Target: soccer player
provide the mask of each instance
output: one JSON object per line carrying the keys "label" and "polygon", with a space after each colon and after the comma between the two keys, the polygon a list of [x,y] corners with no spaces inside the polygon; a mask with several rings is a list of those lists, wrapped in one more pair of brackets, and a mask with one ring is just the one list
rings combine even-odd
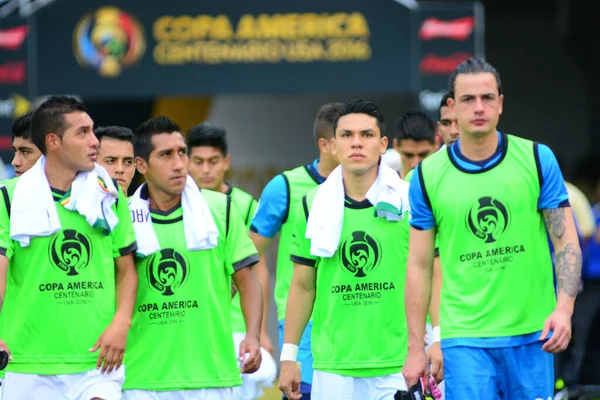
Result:
{"label": "soccer player", "polygon": [[[37,147],[31,141],[31,137],[30,130],[33,111],[30,111],[25,114],[17,118],[13,124],[12,129],[12,138],[13,150],[15,154],[12,163],[16,177],[20,176],[34,165],[40,157],[41,153]],[[0,372],[0,386],[5,377],[5,369]],[[0,388],[0,399],[2,398]]]}
{"label": "soccer player", "polygon": [[[393,399],[398,390],[407,390],[401,371],[406,354],[407,332],[402,308],[405,267],[397,261],[408,251],[408,225],[401,220],[408,217],[408,185],[388,166],[379,167],[380,157],[387,148],[383,115],[373,103],[356,99],[343,106],[334,125],[335,138],[333,146],[341,165],[333,171],[326,182],[306,195],[298,206],[290,257],[294,264],[294,273],[288,300],[280,380],[280,388],[289,399],[300,399],[301,374],[295,359],[302,332],[313,314],[312,344],[314,359],[312,399]],[[395,218],[378,215],[384,202]],[[311,213],[317,213],[311,230]],[[386,200],[385,193],[395,193]],[[334,236],[337,242],[328,243]]]}
{"label": "soccer player", "polygon": [[12,353],[13,361],[9,364],[3,389],[4,399],[51,398],[120,400],[124,370],[121,366],[137,289],[137,276],[132,254],[136,249],[136,241],[125,197],[104,171],[95,165],[97,140],[93,133],[93,123],[82,104],[72,97],[49,97],[34,113],[31,124],[31,140],[44,156],[23,176],[4,182],[0,212],[0,295],[2,302],[2,320],[11,322],[2,325],[2,338]]}
{"label": "soccer player", "polygon": [[[250,267],[259,260],[242,219],[228,196],[208,190],[200,191],[188,173],[189,161],[185,141],[179,127],[166,117],[155,117],[137,127],[135,142],[136,166],[146,181],[128,200],[139,245],[137,264],[140,280],[137,300],[127,351],[127,376],[124,385],[124,398],[128,400],[183,399],[229,400],[233,398],[232,387],[242,385],[240,373],[251,373],[258,369],[261,359],[259,340],[262,311],[261,288]],[[247,329],[246,336],[240,346],[240,367],[236,361],[230,321],[231,276],[239,291]]]}
{"label": "soccer player", "polygon": [[[279,245],[278,250],[276,280],[274,294],[279,323],[279,335],[280,347],[283,343],[283,332],[286,304],[293,273],[293,262],[289,260],[289,249],[296,215],[293,212],[305,194],[324,181],[329,174],[339,163],[332,151],[333,125],[342,103],[331,103],[325,105],[318,111],[313,130],[314,139],[319,149],[319,157],[310,164],[286,171],[274,177],[266,186],[261,195],[255,216],[252,221],[250,234],[258,251],[262,255],[270,240],[279,232]],[[300,343],[298,360],[301,364],[303,380],[301,386],[301,392],[305,400],[310,400],[310,391],[312,379],[312,358],[310,342],[312,322],[308,322]]]}
{"label": "soccer player", "polygon": [[[187,137],[188,152],[190,160],[189,173],[200,188],[220,192],[230,196],[232,203],[239,212],[248,228],[256,210],[257,201],[248,193],[225,182],[225,175],[229,168],[232,156],[228,154],[228,146],[225,129],[206,122],[190,128]],[[269,353],[273,351],[273,347],[269,338],[267,331],[268,299],[269,295],[269,278],[264,253],[259,262],[253,267],[260,282],[263,296],[263,312],[260,342],[262,349],[263,347],[261,369],[251,376],[246,374],[242,375],[243,386],[234,388],[234,399],[249,400],[258,398],[262,395],[261,382],[267,387],[271,387],[276,373],[276,365]],[[232,299],[231,312],[231,318],[234,341],[237,350],[247,331],[241,307],[239,293],[236,293]]]}
{"label": "soccer player", "polygon": [[11,164],[12,164],[16,176],[20,176],[35,164],[42,154],[35,144],[31,140],[30,126],[33,115],[33,111],[30,111],[16,119],[12,127],[12,146],[15,154]]}
{"label": "soccer player", "polygon": [[[449,81],[451,96],[448,104],[455,111],[460,131],[460,139],[446,151],[438,152],[425,160],[417,168],[410,188],[411,212],[410,251],[407,265],[406,308],[409,332],[409,353],[403,371],[409,385],[428,372],[422,339],[431,289],[431,266],[435,235],[437,231],[443,275],[440,321],[447,399],[547,399],[553,396],[553,354],[562,351],[567,347],[571,334],[571,318],[581,270],[581,251],[563,179],[555,157],[549,148],[496,130],[504,99],[500,78],[495,68],[483,60],[470,58],[456,68]],[[546,230],[556,250],[557,300],[554,291],[552,267]]]}
{"label": "soccer player", "polygon": [[446,93],[442,98],[439,108],[439,120],[437,123],[438,131],[442,138],[445,146],[442,147],[444,148],[455,142],[459,139],[459,131],[455,111],[448,104],[448,100],[451,98],[450,93]]}
{"label": "soccer player", "polygon": [[412,170],[424,159],[435,152],[440,146],[439,139],[435,133],[435,122],[426,114],[420,111],[409,111],[400,116],[396,123],[395,130],[395,137],[393,140],[393,147],[399,153],[402,165],[401,178],[405,178],[408,173]]}
{"label": "soccer player", "polygon": [[98,153],[97,157],[98,163],[104,167],[112,178],[118,183],[125,194],[127,194],[128,189],[135,173],[135,168],[133,142],[134,137],[132,132],[129,128],[117,126],[98,127],[94,132],[99,142]]}
{"label": "soccer player", "polygon": [[[395,130],[394,148],[398,151],[403,165],[401,177],[406,181],[410,183],[413,177],[414,168],[424,159],[434,153],[439,148],[439,139],[436,135],[436,129],[435,122],[426,114],[420,111],[409,111],[401,116],[396,123]],[[441,271],[439,253],[437,247],[435,251],[432,296],[427,319],[426,331],[427,352],[431,365],[431,373],[436,379],[438,383],[443,379],[443,359],[439,339],[439,303],[441,287]],[[400,261],[405,263],[405,258]]]}

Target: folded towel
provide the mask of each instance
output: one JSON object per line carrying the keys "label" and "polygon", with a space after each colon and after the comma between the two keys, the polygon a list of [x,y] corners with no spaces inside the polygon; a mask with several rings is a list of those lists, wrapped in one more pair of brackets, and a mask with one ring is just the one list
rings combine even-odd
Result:
{"label": "folded towel", "polygon": [[[181,197],[181,203],[183,210],[184,231],[188,250],[204,250],[213,248],[217,246],[219,233],[208,204],[192,178],[187,176],[186,185]],[[129,199],[129,207],[133,215],[143,215],[141,219],[135,218],[133,223],[138,247],[137,254],[143,257],[150,255],[160,250],[160,244],[152,226],[152,222],[149,216],[149,200],[142,195],[146,184],[142,184]]]}
{"label": "folded towel", "polygon": [[[10,218],[10,237],[25,247],[29,245],[31,238],[49,236],[59,231],[61,226],[49,183],[45,174],[45,157],[41,156],[34,166],[20,177],[16,184],[13,196]],[[112,180],[104,168],[96,164],[93,170],[79,173],[73,182],[70,191],[70,196],[61,203],[68,210],[75,211],[82,215],[92,227],[102,229],[107,235],[118,225],[118,218],[112,208],[118,197],[118,191]]]}
{"label": "folded towel", "polygon": [[[339,245],[341,235],[344,213],[345,193],[341,165],[334,169],[325,182],[320,185],[314,198],[307,223],[306,238],[311,239],[311,255],[326,258],[333,256]],[[381,162],[377,178],[366,194],[366,198],[375,206],[375,217],[385,218],[389,221],[401,221],[409,210],[408,192],[409,184],[400,179],[397,172]]]}

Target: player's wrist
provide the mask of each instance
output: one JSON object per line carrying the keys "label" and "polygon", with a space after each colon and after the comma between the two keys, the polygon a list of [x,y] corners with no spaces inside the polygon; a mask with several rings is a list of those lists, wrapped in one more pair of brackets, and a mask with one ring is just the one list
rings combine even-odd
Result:
{"label": "player's wrist", "polygon": [[425,344],[411,344],[409,343],[408,347],[408,351],[412,353],[412,352],[425,351]]}
{"label": "player's wrist", "polygon": [[268,328],[265,324],[264,326],[261,326],[260,335],[263,336],[268,336]]}
{"label": "player's wrist", "polygon": [[572,316],[574,309],[574,301],[564,301],[564,300],[559,298],[559,299],[556,305],[555,310],[565,314],[569,316]]}
{"label": "player's wrist", "polygon": [[297,357],[299,348],[298,345],[297,345],[290,343],[284,343],[282,349],[280,357],[280,362],[290,361],[293,362],[297,362]]}
{"label": "player's wrist", "polygon": [[418,336],[409,335],[408,342],[408,350],[411,351],[424,351],[425,347],[425,344],[423,339],[425,336],[425,332],[423,332],[423,333],[418,340]]}
{"label": "player's wrist", "polygon": [[441,342],[441,335],[440,326],[434,326],[432,329],[432,339],[431,343]]}
{"label": "player's wrist", "polygon": [[112,320],[112,322],[125,327],[130,328],[131,326],[132,320],[131,316],[124,312],[117,312],[114,316]]}
{"label": "player's wrist", "polygon": [[252,334],[250,334],[246,333],[245,340],[248,341],[253,341],[260,342],[260,335]]}

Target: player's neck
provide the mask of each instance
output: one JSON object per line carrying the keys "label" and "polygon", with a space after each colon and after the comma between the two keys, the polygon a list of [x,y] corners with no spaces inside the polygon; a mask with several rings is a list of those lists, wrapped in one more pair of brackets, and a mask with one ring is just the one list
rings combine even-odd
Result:
{"label": "player's neck", "polygon": [[377,178],[379,169],[378,165],[375,166],[363,174],[356,174],[342,168],[342,173],[344,181],[344,187],[346,196],[356,201],[362,201],[366,199],[366,194]]}
{"label": "player's neck", "polygon": [[173,194],[164,192],[152,187],[154,186],[150,183],[148,184],[149,198],[149,205],[150,209],[162,211],[168,211],[172,209],[176,206],[181,203],[181,194]]}
{"label": "player's neck", "polygon": [[229,191],[230,187],[229,185],[224,182],[223,182],[216,188],[218,189],[214,191],[217,191],[221,193],[225,194]]}
{"label": "player's neck", "polygon": [[472,161],[480,161],[488,159],[496,152],[498,145],[498,139],[495,129],[482,136],[477,137],[467,134],[461,135],[460,146],[460,150],[463,156]]}
{"label": "player's neck", "polygon": [[331,165],[333,164],[327,162],[326,158],[321,154],[320,157],[319,161],[317,164],[317,172],[318,172],[320,176],[325,177],[325,178],[329,176],[333,170],[334,169],[335,169],[337,165]]}
{"label": "player's neck", "polygon": [[45,174],[48,180],[50,187],[66,192],[71,188],[71,186],[77,175],[77,172],[61,163],[57,160],[51,157],[46,157],[45,170]]}

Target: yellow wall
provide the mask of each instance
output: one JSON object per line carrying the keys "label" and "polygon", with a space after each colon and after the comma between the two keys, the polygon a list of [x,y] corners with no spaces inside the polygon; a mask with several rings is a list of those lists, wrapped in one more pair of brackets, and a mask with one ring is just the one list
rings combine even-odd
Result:
{"label": "yellow wall", "polygon": [[167,116],[180,126],[184,135],[190,127],[205,121],[209,113],[212,99],[210,97],[202,98],[167,97],[160,97],[155,100],[152,111],[152,117],[162,115]]}

